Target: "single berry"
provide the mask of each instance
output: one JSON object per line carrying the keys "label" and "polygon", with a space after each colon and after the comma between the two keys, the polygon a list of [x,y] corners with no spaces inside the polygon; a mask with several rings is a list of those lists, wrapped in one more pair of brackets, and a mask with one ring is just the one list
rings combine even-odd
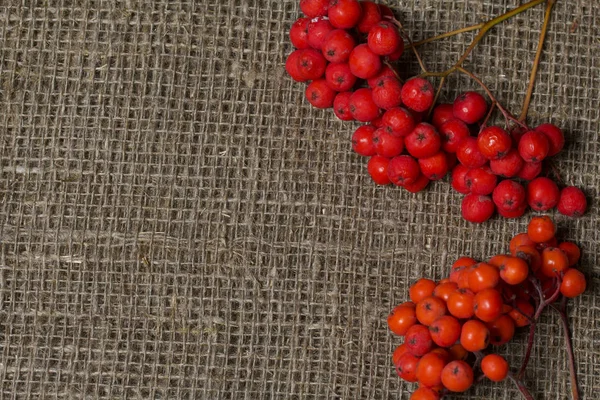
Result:
{"label": "single berry", "polygon": [[[412,184],[418,179],[421,174],[418,162],[410,156],[406,155],[400,155],[402,156],[395,157],[389,162],[388,173],[389,181],[398,186],[404,186]],[[412,301],[418,302],[418,300],[414,300]]]}
{"label": "single berry", "polygon": [[308,36],[308,26],[311,18],[300,18],[292,24],[290,29],[289,36],[293,46],[298,49],[303,49],[309,47]]}
{"label": "single berry", "polygon": [[395,107],[400,106],[401,102],[400,93],[401,93],[402,85],[396,77],[387,76],[380,79],[372,89],[373,100],[377,106],[383,109],[388,110]]}
{"label": "single berry", "polygon": [[432,125],[425,123],[420,123],[415,128],[406,138],[406,142],[405,143],[407,151],[415,158],[426,158],[434,155],[441,149],[441,140],[440,136]]}
{"label": "single berry", "polygon": [[327,15],[327,11],[329,3],[329,0],[300,0],[300,8],[303,13],[309,18],[313,18]]}
{"label": "single berry", "polygon": [[520,184],[512,180],[505,180],[500,182],[493,191],[493,196],[492,196],[494,203],[499,210],[508,211],[515,211],[522,207],[526,204],[526,189]]}
{"label": "single berry", "polygon": [[416,308],[416,316],[420,324],[427,326],[429,326],[438,318],[446,314],[446,301],[434,296],[430,296],[423,299],[417,303]]}
{"label": "single berry", "polygon": [[439,385],[442,383],[441,378],[442,371],[447,363],[443,356],[434,352],[429,352],[421,358],[417,366],[416,374],[418,381],[426,387],[430,387]]}
{"label": "single berry", "polygon": [[561,273],[569,268],[569,261],[567,255],[560,249],[556,247],[547,247],[541,252],[542,260],[541,273],[548,277],[554,277],[561,274]]}
{"label": "single berry", "polygon": [[472,352],[484,350],[488,346],[490,338],[490,333],[488,328],[483,322],[473,319],[464,323],[461,331],[460,342],[463,347],[468,351]]}
{"label": "single berry", "polygon": [[418,357],[420,357],[426,354],[433,349],[433,342],[431,338],[428,327],[422,325],[416,324],[409,328],[405,336],[405,343],[406,343],[410,353]]}
{"label": "single berry", "polygon": [[448,279],[444,282],[440,281],[434,290],[433,295],[447,301],[451,294],[459,288],[456,283],[451,281]]}
{"label": "single berry", "polygon": [[380,113],[379,107],[373,102],[371,89],[366,88],[362,88],[355,91],[350,98],[349,107],[353,118],[362,122],[369,122],[379,117]]}
{"label": "single berry", "polygon": [[464,361],[460,360],[456,360],[447,364],[442,371],[442,382],[445,388],[452,392],[465,392],[472,386],[474,377],[472,367]]}
{"label": "single berry", "polygon": [[362,156],[372,156],[376,154],[376,150],[373,141],[373,134],[377,128],[371,125],[363,125],[356,129],[352,137],[352,147],[354,151],[358,154]]}
{"label": "single berry", "polygon": [[490,332],[490,344],[495,345],[502,345],[507,343],[514,337],[515,329],[515,325],[513,319],[506,315],[502,315],[494,321],[486,324]]}
{"label": "single berry", "polygon": [[511,178],[517,176],[523,167],[524,162],[516,149],[511,149],[504,157],[490,161],[490,168],[494,174],[508,178]]}
{"label": "single berry", "polygon": [[392,158],[400,155],[404,149],[404,138],[395,136],[390,133],[384,128],[378,128],[373,134],[373,142],[375,146],[376,151],[378,155],[388,158]]}
{"label": "single berry", "polygon": [[393,77],[398,79],[398,77],[396,73],[391,67],[387,65],[383,65],[377,74],[367,80],[367,85],[372,89],[376,87],[380,82],[380,80],[386,77]]}
{"label": "single berry", "polygon": [[449,347],[455,344],[460,337],[461,325],[457,318],[449,315],[443,315],[436,319],[429,327],[432,339],[437,346],[444,347]]}
{"label": "single berry", "polygon": [[326,80],[330,88],[338,92],[343,92],[350,91],[356,83],[356,78],[351,72],[348,64],[344,63],[331,63],[327,65],[325,74]]}
{"label": "single berry", "polygon": [[495,211],[495,207],[492,199],[488,196],[469,194],[464,197],[461,208],[463,218],[468,221],[474,223],[482,223],[491,218]]}
{"label": "single berry", "polygon": [[472,269],[468,273],[468,284],[470,289],[475,293],[481,292],[486,289],[495,288],[500,280],[499,270],[491,264],[483,262],[474,265]]}
{"label": "single berry", "polygon": [[449,169],[448,164],[448,160],[445,152],[440,152],[430,157],[426,158],[422,158],[418,159],[419,166],[422,173],[426,178],[433,181],[442,179],[447,173]]}
{"label": "single berry", "polygon": [[439,129],[440,134],[442,139],[442,146],[445,151],[451,153],[456,153],[458,149],[460,142],[464,139],[470,136],[470,131],[467,125],[462,121],[458,119],[454,118],[448,121],[444,122]]}
{"label": "single berry", "polygon": [[390,160],[386,158],[381,156],[375,155],[370,158],[367,165],[368,171],[372,179],[376,184],[381,185],[386,185],[390,183],[388,176],[388,167],[390,163]]}
{"label": "single berry", "polygon": [[435,290],[436,286],[435,282],[429,279],[421,278],[414,283],[409,289],[409,296],[412,302],[417,303],[425,298],[433,295],[433,291]]}
{"label": "single berry", "polygon": [[466,319],[471,318],[474,314],[474,293],[467,289],[459,289],[452,294],[451,294],[447,302],[447,307],[450,314],[455,317],[459,319]]}
{"label": "single berry", "polygon": [[299,76],[304,80],[316,80],[320,78],[324,75],[327,63],[321,52],[311,48],[306,48],[308,49],[298,50],[299,54],[297,58],[297,64]]}
{"label": "single berry", "polygon": [[537,131],[543,133],[546,137],[548,141],[549,145],[549,149],[548,156],[553,156],[559,153],[563,148],[565,144],[565,140],[564,135],[561,129],[556,126],[552,124],[546,123],[548,124],[543,124],[534,129]]}
{"label": "single berry", "polygon": [[525,162],[541,162],[548,155],[550,147],[546,135],[538,131],[529,131],[524,134],[519,141],[518,150],[520,155]]}
{"label": "single berry", "polygon": [[491,194],[494,190],[497,184],[497,176],[491,171],[489,167],[481,167],[472,169],[465,175],[465,183],[469,188],[471,193],[479,195],[486,195]]}
{"label": "single berry", "polygon": [[473,124],[483,119],[487,112],[487,102],[483,96],[476,92],[467,92],[457,97],[453,104],[453,112],[454,116],[468,124]]}
{"label": "single berry", "polygon": [[416,77],[406,81],[402,89],[401,95],[403,104],[414,111],[421,112],[427,111],[433,103],[435,93],[433,87],[430,82],[425,79]]}
{"label": "single berry", "polygon": [[519,257],[511,256],[507,256],[499,267],[500,274],[500,278],[505,282],[510,285],[516,285],[520,284],[526,280],[528,276],[529,272],[529,266],[523,258]]}
{"label": "single berry", "polygon": [[480,320],[484,322],[492,322],[498,318],[502,314],[503,298],[499,291],[493,288],[487,288],[475,294],[474,301],[474,308],[475,316]]}
{"label": "single berry", "polygon": [[329,19],[334,27],[344,29],[349,29],[354,27],[360,20],[362,13],[362,9],[358,0],[331,0],[329,4],[328,15]]}
{"label": "single berry", "polygon": [[375,53],[383,56],[390,55],[397,51],[400,47],[404,47],[402,38],[398,30],[395,25],[388,21],[381,21],[371,28],[368,34],[367,42],[370,49]]}
{"label": "single berry", "polygon": [[581,251],[579,247],[575,243],[569,242],[562,242],[557,246],[567,255],[569,262],[569,267],[575,266],[579,260],[581,255]]}
{"label": "single berry", "polygon": [[414,303],[410,302],[412,306],[405,303],[395,307],[392,311],[387,318],[388,327],[392,333],[397,335],[404,336],[411,327],[417,323],[416,311]]}
{"label": "single berry", "polygon": [[539,177],[528,183],[527,190],[527,202],[531,208],[537,211],[546,211],[556,206],[559,202],[560,192],[555,182],[546,177]]}
{"label": "single berry", "polygon": [[395,107],[386,111],[383,115],[382,123],[384,127],[390,131],[393,135],[403,137],[408,136],[415,128],[416,124],[412,115],[408,110],[400,107]]}
{"label": "single berry", "polygon": [[360,44],[353,49],[349,58],[349,63],[352,73],[359,78],[364,79],[368,79],[373,77],[380,71],[382,64],[380,57],[369,49],[368,44]]}
{"label": "single berry", "polygon": [[492,160],[499,159],[507,155],[512,146],[512,140],[510,135],[502,128],[496,126],[492,126],[482,130],[478,136],[477,141],[479,150],[487,159]]}
{"label": "single berry", "polygon": [[379,5],[371,1],[361,1],[362,10],[362,14],[357,24],[357,29],[360,33],[364,34],[368,33],[371,29],[375,25],[382,20],[382,14]]}
{"label": "single berry", "polygon": [[466,194],[470,193],[470,189],[466,182],[466,174],[471,170],[460,163],[453,168],[452,173],[451,185],[458,193]]}
{"label": "single berry", "polygon": [[510,253],[514,255],[515,253],[516,248],[520,246],[534,246],[537,244],[532,240],[530,239],[527,233],[520,233],[516,235],[510,240],[509,247]]}
{"label": "single berry", "polygon": [[541,243],[546,242],[552,239],[555,235],[556,231],[556,227],[554,223],[550,217],[546,216],[536,216],[531,219],[528,225],[527,233],[529,237],[533,242],[537,243]]}
{"label": "single berry", "polygon": [[307,80],[300,72],[299,67],[299,61],[302,51],[303,50],[296,50],[287,57],[285,67],[287,72],[295,81],[299,82],[303,82]]}
{"label": "single berry", "polygon": [[307,39],[310,46],[314,49],[318,50],[322,50],[325,40],[331,32],[335,30],[327,18],[319,18],[310,21],[307,27]]}
{"label": "single berry", "polygon": [[332,107],[336,94],[334,90],[330,88],[325,79],[320,79],[312,81],[307,87],[306,90],[306,97],[313,106],[317,108],[328,108]]}
{"label": "single berry", "polygon": [[321,49],[325,58],[330,62],[334,63],[347,62],[351,52],[357,44],[351,34],[345,30],[341,29],[335,29],[328,34],[325,38]]}
{"label": "single berry", "polygon": [[453,112],[453,104],[439,104],[433,109],[432,123],[436,128],[440,129],[443,124],[455,118]]}
{"label": "single berry", "polygon": [[560,286],[560,291],[562,295],[568,298],[576,297],[582,294],[586,289],[587,284],[585,276],[579,271],[573,268],[571,268],[565,271],[562,282]]}
{"label": "single berry", "polygon": [[477,144],[477,139],[473,137],[467,137],[462,140],[458,146],[456,154],[458,159],[460,163],[469,168],[478,168],[484,166],[488,161],[485,157],[479,150]]}
{"label": "single berry", "polygon": [[349,102],[352,92],[346,92],[338,93],[334,99],[333,108],[335,115],[341,120],[346,121],[350,121],[354,119],[350,111],[349,106]]}
{"label": "single berry", "polygon": [[507,361],[502,356],[495,354],[489,354],[484,357],[481,362],[481,367],[482,371],[486,377],[494,382],[500,382],[504,380],[508,375],[509,371],[509,365]]}
{"label": "single berry", "polygon": [[562,214],[571,217],[580,217],[586,212],[587,208],[587,200],[585,195],[582,190],[573,186],[569,186],[562,189],[557,207],[558,211]]}
{"label": "single berry", "polygon": [[522,167],[520,171],[518,172],[517,177],[518,177],[524,180],[530,181],[536,178],[542,171],[542,162],[524,162]]}

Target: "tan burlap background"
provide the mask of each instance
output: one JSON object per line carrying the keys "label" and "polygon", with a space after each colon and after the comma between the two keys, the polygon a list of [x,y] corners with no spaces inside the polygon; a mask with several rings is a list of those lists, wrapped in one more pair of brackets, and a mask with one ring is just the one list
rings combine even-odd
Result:
{"label": "tan burlap background", "polygon": [[[459,254],[482,258],[506,250],[508,238],[526,226],[527,218],[512,222],[497,218],[482,226],[471,226],[460,219],[460,198],[444,180],[415,196],[398,189],[375,187],[365,173],[365,160],[351,153],[349,140],[354,124],[338,122],[332,114],[307,107],[301,86],[287,78],[282,64],[290,50],[286,31],[299,13],[297,0],[121,0],[2,0],[0,10],[0,399],[408,399],[411,388],[396,377],[389,356],[399,340],[388,333],[384,319],[393,305],[405,300],[408,285],[421,275],[441,277]],[[561,125],[568,134],[568,148],[556,161],[565,182],[585,187],[591,201],[590,213],[578,221],[557,216],[563,235],[578,241],[584,249],[582,268],[590,278],[590,291],[572,305],[572,325],[581,390],[585,399],[598,399],[600,381],[599,224],[597,197],[599,184],[600,2],[558,0],[530,119],[533,124],[549,120]],[[541,6],[491,32],[467,63],[516,112],[522,100],[543,14]],[[518,4],[518,0],[391,1],[415,40],[484,20]],[[552,313],[541,326],[527,380],[537,399],[567,399],[569,387],[562,333]],[[431,69],[440,70],[458,58],[471,34],[424,47],[424,58]],[[485,385],[458,398],[519,398],[511,384]],[[453,77],[443,95],[449,100],[460,90],[474,87],[467,79]],[[522,358],[524,336],[504,350],[515,364]]]}

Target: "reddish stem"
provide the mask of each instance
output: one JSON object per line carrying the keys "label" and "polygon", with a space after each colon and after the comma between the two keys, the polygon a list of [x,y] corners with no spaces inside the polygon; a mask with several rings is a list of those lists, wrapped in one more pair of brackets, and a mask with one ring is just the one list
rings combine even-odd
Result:
{"label": "reddish stem", "polygon": [[560,309],[553,305],[552,308],[559,314],[564,333],[565,343],[569,361],[570,378],[572,397],[573,400],[579,400],[580,398],[578,387],[576,370],[575,367],[575,359],[573,349],[568,321],[567,310],[567,299],[566,297],[561,300]]}
{"label": "reddish stem", "polygon": [[508,373],[510,374],[508,375],[512,381],[513,381],[520,391],[525,399],[530,400],[534,400],[534,398],[527,388],[525,386],[521,380],[513,375],[512,373]]}

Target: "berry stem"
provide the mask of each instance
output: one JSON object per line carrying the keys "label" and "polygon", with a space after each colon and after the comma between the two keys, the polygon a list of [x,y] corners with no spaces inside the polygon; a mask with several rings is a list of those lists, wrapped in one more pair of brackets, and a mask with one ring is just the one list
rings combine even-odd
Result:
{"label": "berry stem", "polygon": [[392,23],[393,23],[399,28],[406,38],[408,42],[408,47],[411,48],[417,59],[421,69],[424,74],[428,73],[428,71],[424,64],[424,63],[418,51],[415,46],[414,46],[411,38],[408,34],[403,27],[403,26],[400,21],[399,21],[393,17],[388,17]]}
{"label": "berry stem", "polygon": [[442,77],[439,82],[433,102],[428,112],[428,117],[431,116],[432,113],[435,107],[441,93],[441,91],[445,82],[446,78],[447,77]]}
{"label": "berry stem", "polygon": [[564,333],[565,339],[565,343],[568,355],[569,362],[570,378],[572,397],[573,400],[579,400],[580,398],[577,381],[577,377],[575,367],[575,361],[572,343],[570,335],[570,331],[568,322],[567,309],[567,299],[566,297],[561,300],[560,309],[553,305],[552,308],[559,314]]}
{"label": "berry stem", "polygon": [[541,59],[543,48],[543,46],[548,29],[551,15],[556,0],[547,0],[546,10],[543,24],[539,40],[536,54],[531,74],[528,88],[521,113],[519,117],[520,121],[524,122],[526,121],[529,108],[533,93],[538,70]]}
{"label": "berry stem", "polygon": [[478,24],[458,29],[448,32],[432,37],[419,41],[413,43],[412,46],[417,47],[428,43],[457,35],[463,33],[469,32],[483,28],[486,22],[483,22]]}
{"label": "berry stem", "polygon": [[521,380],[513,375],[512,373],[508,373],[510,374],[508,375],[512,381],[513,381],[520,391],[525,399],[530,400],[534,400],[533,396],[529,391]]}

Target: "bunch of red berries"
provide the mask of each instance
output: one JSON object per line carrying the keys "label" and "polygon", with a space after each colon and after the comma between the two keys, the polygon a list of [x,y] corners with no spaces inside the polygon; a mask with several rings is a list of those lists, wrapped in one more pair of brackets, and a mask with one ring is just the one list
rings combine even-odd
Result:
{"label": "bunch of red berries", "polygon": [[[510,373],[508,362],[498,354],[482,354],[490,345],[499,346],[507,343],[513,338],[516,329],[535,323],[544,309],[554,304],[561,295],[566,299],[581,295],[586,290],[586,277],[575,267],[580,257],[580,248],[572,242],[557,242],[555,225],[548,216],[532,218],[527,232],[516,235],[510,242],[510,255],[497,255],[483,263],[468,257],[461,257],[453,264],[449,278],[436,283],[428,279],[419,279],[409,290],[410,301],[396,306],[386,320],[392,333],[404,337],[404,343],[393,352],[393,362],[400,377],[409,382],[418,382],[420,388],[412,394],[411,400],[438,400],[447,392],[464,392],[480,379],[475,375],[479,369],[482,375],[495,382],[502,381],[508,376],[515,380],[519,377]],[[525,371],[527,357],[520,374]]]}
{"label": "bunch of red berries", "polygon": [[562,214],[578,217],[586,211],[587,203],[584,193],[576,187],[567,187],[560,191],[556,182],[541,176],[543,160],[560,152],[565,142],[563,132],[553,124],[543,124],[534,129],[525,129],[523,125],[509,132],[499,126],[486,126],[490,111],[486,99],[477,92],[465,92],[451,104],[441,104],[434,108],[435,90],[429,81],[418,76],[403,82],[390,64],[403,56],[404,41],[389,7],[368,1],[348,0],[302,0],[299,5],[306,17],[298,19],[290,30],[291,41],[297,49],[288,56],[286,70],[297,81],[311,81],[306,90],[306,98],[315,108],[332,108],[337,117],[346,121],[354,120],[369,123],[356,129],[352,137],[352,147],[356,153],[369,158],[367,169],[374,182],[381,185],[394,184],[414,193],[425,189],[430,181],[441,180],[451,171],[453,189],[466,195],[462,202],[462,216],[470,222],[481,223],[492,217],[496,210],[502,217],[515,218],[522,216],[529,207],[537,211],[546,211],[557,206]]}

